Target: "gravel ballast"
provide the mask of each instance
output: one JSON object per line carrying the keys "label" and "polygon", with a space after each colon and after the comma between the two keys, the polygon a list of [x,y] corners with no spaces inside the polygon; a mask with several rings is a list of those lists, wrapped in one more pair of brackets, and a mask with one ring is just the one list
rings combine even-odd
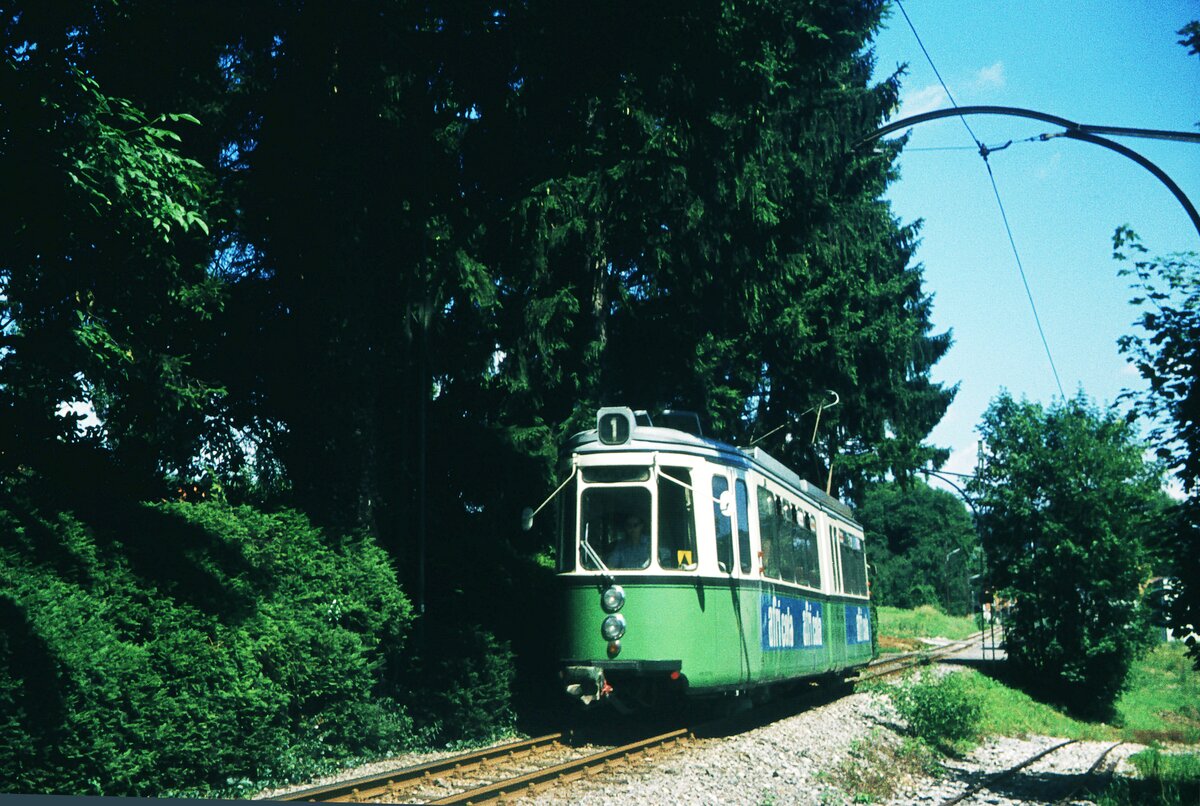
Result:
{"label": "gravel ballast", "polygon": [[[695,739],[673,750],[660,752],[650,759],[599,771],[588,777],[535,794],[510,796],[504,802],[526,806],[588,806],[592,804],[833,804],[850,802],[847,794],[836,785],[848,766],[868,763],[861,760],[863,743],[897,746],[903,741],[903,725],[886,695],[863,691],[736,735],[710,739]],[[992,738],[962,759],[943,759],[943,777],[912,776],[898,769],[886,770],[894,791],[890,804],[928,804],[941,802],[1063,740],[1051,737],[1034,736],[1023,738]],[[1113,742],[1079,742],[1052,753],[1009,780],[964,802],[999,805],[1054,803],[1066,793],[1069,777],[1083,774]],[[358,768],[338,777],[344,780],[387,768],[430,761],[438,754],[407,757]],[[1144,748],[1137,745],[1120,745],[1109,758],[1123,774],[1131,771],[1125,759]]]}

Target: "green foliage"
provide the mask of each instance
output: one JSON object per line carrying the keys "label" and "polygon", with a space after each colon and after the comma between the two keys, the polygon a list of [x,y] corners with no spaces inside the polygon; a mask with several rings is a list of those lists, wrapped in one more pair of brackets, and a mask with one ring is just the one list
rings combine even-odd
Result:
{"label": "green foliage", "polygon": [[985,460],[969,487],[976,496],[990,577],[998,595],[1012,604],[1002,611],[1008,661],[1044,692],[1082,712],[1102,713],[1110,708],[1123,686],[1131,662],[1147,645],[1146,615],[1139,604],[1139,586],[1146,576],[1144,536],[1162,528],[1157,519],[1162,471],[1142,459],[1143,448],[1130,425],[1116,415],[1099,411],[1082,396],[1044,408],[1003,394],[991,403],[980,428],[986,444]]}
{"label": "green foliage", "polygon": [[1096,799],[1100,806],[1180,806],[1196,803],[1200,796],[1200,755],[1190,753],[1168,754],[1156,748],[1150,748],[1130,757],[1130,761],[1138,770],[1139,778],[1118,778]]}
{"label": "green foliage", "polygon": [[[1182,636],[1188,636],[1200,622],[1200,553],[1200,415],[1200,314],[1200,258],[1193,252],[1152,260],[1133,231],[1123,226],[1114,235],[1114,257],[1125,264],[1120,272],[1135,279],[1132,286],[1138,295],[1131,301],[1143,311],[1137,323],[1144,332],[1121,337],[1120,348],[1150,386],[1146,393],[1135,397],[1136,410],[1153,424],[1151,435],[1160,457],[1172,468],[1187,494],[1162,540],[1160,572],[1173,577],[1173,596],[1169,624]],[[1200,669],[1200,644],[1193,636],[1189,639],[1193,660]],[[1189,28],[1195,43],[1196,22]]]}
{"label": "green foliage", "polygon": [[514,658],[508,645],[496,639],[491,633],[472,625],[446,621],[425,625],[427,645],[423,669],[418,677],[422,682],[413,698],[416,714],[431,727],[431,740],[444,744],[493,740],[510,732],[515,722],[511,699],[514,671]]}
{"label": "green foliage", "polygon": [[[225,482],[251,464],[259,476],[286,475],[296,500],[323,523],[349,523],[375,530],[402,561],[411,559],[413,537],[402,516],[420,497],[422,441],[431,456],[472,456],[425,469],[433,510],[482,506],[497,531],[548,482],[556,444],[604,401],[698,409],[716,435],[739,440],[797,419],[834,388],[843,402],[826,414],[819,438],[769,446],[810,475],[824,475],[836,455],[835,481],[846,492],[890,470],[902,475],[945,453],[923,443],[954,393],[929,380],[929,370],[950,346],[948,334],[932,334],[919,265],[911,262],[917,229],[897,222],[882,199],[900,143],[860,150],[854,145],[897,106],[898,75],[872,86],[871,38],[886,8],[882,2],[604,4],[587,8],[536,1],[498,13],[493,3],[253,4],[219,15],[195,3],[134,1],[113,6],[18,4],[1,31],[10,74],[19,86],[4,139],[13,186],[71,188],[70,204],[34,208],[14,226],[30,253],[7,289],[16,317],[5,327],[30,346],[8,356],[15,391],[39,387],[38,408],[60,432],[59,401],[91,402],[102,410],[103,437],[143,465],[192,475],[199,442]],[[86,264],[104,283],[90,308],[73,253],[43,266],[48,244],[98,245]],[[88,361],[53,361],[48,339],[76,331]],[[74,85],[88,100],[46,116],[23,114]],[[62,284],[46,300],[25,295],[45,275]],[[121,236],[99,237],[110,220],[110,201]],[[44,312],[46,350],[32,346]],[[28,177],[24,161],[54,169]]]}
{"label": "green foliage", "polygon": [[1200,55],[1200,21],[1195,20],[1188,23],[1177,32],[1182,38],[1179,43],[1187,48],[1191,55]]}
{"label": "green foliage", "polygon": [[217,503],[140,505],[105,523],[86,524],[74,516],[34,505],[24,486],[0,512],[0,620],[0,777],[7,792],[149,795],[170,791],[234,791],[236,781],[282,779],[313,770],[313,763],[399,748],[417,740],[413,723],[395,699],[404,693],[393,677],[411,622],[411,608],[399,590],[387,558],[369,539],[325,534],[293,511],[267,514]]}
{"label": "green foliage", "polygon": [[[209,226],[205,219],[213,175],[198,161],[182,154],[183,133],[197,129],[192,114],[148,112],[146,107],[110,91],[86,63],[93,20],[82,5],[8,9],[0,26],[0,185],[28,190],[0,224],[0,239],[7,245],[0,266],[0,413],[6,425],[0,443],[5,463],[36,462],[47,439],[85,440],[104,445],[132,468],[152,477],[163,469],[190,470],[206,431],[205,414],[222,395],[222,386],[197,367],[210,318],[221,309],[223,289],[206,271]],[[101,415],[102,424],[81,432],[78,412],[59,410],[64,404],[89,405]]]}
{"label": "green foliage", "polygon": [[978,555],[979,542],[969,515],[962,502],[949,492],[935,489],[917,480],[906,483],[885,482],[869,486],[855,512],[866,532],[872,569],[871,593],[879,603],[899,608],[936,604],[946,612],[961,615],[972,611],[969,576],[981,570],[973,561]]}
{"label": "green foliage", "polygon": [[983,701],[963,675],[954,673],[942,675],[926,673],[917,678],[909,678],[887,690],[897,709],[914,735],[941,752],[957,754],[969,748],[980,736],[983,713]]}

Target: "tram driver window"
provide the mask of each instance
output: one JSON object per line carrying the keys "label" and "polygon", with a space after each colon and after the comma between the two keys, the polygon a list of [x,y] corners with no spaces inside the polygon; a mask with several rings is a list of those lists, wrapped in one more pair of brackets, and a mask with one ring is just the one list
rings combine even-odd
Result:
{"label": "tram driver window", "polygon": [[737,515],[737,535],[739,563],[742,574],[751,574],[751,562],[752,556],[750,543],[748,494],[746,482],[739,477],[735,482]]}
{"label": "tram driver window", "polygon": [[719,500],[729,489],[729,481],[725,476],[713,475],[712,482],[713,514],[718,566],[721,573],[729,573],[733,566],[732,524],[731,513],[723,514]]}
{"label": "tram driver window", "polygon": [[680,467],[663,467],[658,482],[658,558],[660,566],[665,569],[694,570],[698,561],[696,539],[694,504],[690,470]]}
{"label": "tram driver window", "polygon": [[598,555],[607,567],[622,570],[634,570],[648,567],[650,558],[650,534],[651,492],[643,487],[614,487],[590,487],[584,490],[582,498],[580,526],[580,564],[589,571],[599,569],[587,548]]}

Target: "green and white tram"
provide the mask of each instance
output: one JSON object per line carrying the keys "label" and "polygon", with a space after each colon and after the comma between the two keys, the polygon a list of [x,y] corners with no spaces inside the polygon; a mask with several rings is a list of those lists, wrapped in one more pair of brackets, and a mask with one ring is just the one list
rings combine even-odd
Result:
{"label": "green and white tram", "polygon": [[562,454],[567,479],[560,489],[559,587],[565,616],[561,674],[567,693],[587,705],[611,698],[617,705],[646,705],[670,691],[696,696],[750,692],[801,678],[836,675],[866,664],[873,654],[863,531],[850,510],[756,447],[746,450],[702,437],[696,415],[667,412],[654,427],[646,414],[625,408],[603,408],[597,415],[597,428],[571,437]]}

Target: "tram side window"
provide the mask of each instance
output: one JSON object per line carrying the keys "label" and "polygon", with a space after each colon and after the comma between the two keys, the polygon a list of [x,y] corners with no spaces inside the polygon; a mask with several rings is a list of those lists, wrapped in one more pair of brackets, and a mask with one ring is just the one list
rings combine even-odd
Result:
{"label": "tram side window", "polygon": [[658,478],[658,557],[660,566],[666,569],[693,569],[698,560],[696,543],[695,514],[690,470],[680,467],[663,467],[661,473],[671,478]]}
{"label": "tram side window", "polygon": [[862,538],[839,530],[840,557],[843,577],[843,589],[845,593],[856,595],[867,595],[865,559],[865,552]]}
{"label": "tram side window", "polygon": [[765,487],[757,487],[758,519],[760,538],[761,564],[764,575],[773,578],[779,578],[779,559],[777,547],[777,526],[774,509],[775,505],[774,498]]}
{"label": "tram side window", "polygon": [[793,542],[795,550],[796,570],[796,583],[815,588],[821,588],[819,553],[816,533],[814,529],[814,521],[812,515],[801,510],[798,514],[793,533]]}
{"label": "tram side window", "polygon": [[557,552],[558,568],[559,572],[566,572],[573,571],[576,565],[575,554],[576,526],[576,488],[573,483],[563,493],[559,501],[559,540]]}
{"label": "tram side window", "polygon": [[830,559],[832,570],[832,578],[831,583],[837,591],[839,584],[842,586],[841,590],[844,591],[844,579],[842,575],[840,557],[840,546],[836,531],[831,524],[828,528],[828,544],[831,550]]}
{"label": "tram side window", "polygon": [[729,490],[728,478],[721,475],[714,475],[712,479],[713,515],[718,565],[723,574],[732,570],[733,562],[732,513],[724,515],[718,502],[721,496]]}
{"label": "tram side window", "polygon": [[779,578],[785,581],[796,582],[796,566],[794,536],[795,525],[794,520],[794,509],[776,497],[775,504],[777,531],[777,543],[779,574]]}
{"label": "tram side window", "polygon": [[785,574],[788,582],[798,582],[806,585],[803,568],[804,560],[802,540],[800,540],[800,519],[804,515],[794,505],[789,504],[784,507],[784,519],[782,527],[786,536],[787,548],[786,554],[788,559]]}
{"label": "tram side window", "polygon": [[740,569],[743,574],[751,574],[751,549],[749,539],[748,491],[745,481],[739,478],[735,483],[737,514],[737,534]]}
{"label": "tram side window", "polygon": [[819,574],[810,567],[815,560],[815,534],[810,541],[803,525],[807,516],[795,506],[774,495],[764,488],[759,488],[758,492],[760,533],[762,542],[764,574],[772,578],[813,586],[819,585]]}
{"label": "tram side window", "polygon": [[650,544],[649,529],[651,509],[651,492],[643,487],[589,487],[584,490],[581,504],[580,562],[584,568],[595,571],[598,567],[584,545],[585,541],[609,568],[626,570],[647,568],[650,560]]}

